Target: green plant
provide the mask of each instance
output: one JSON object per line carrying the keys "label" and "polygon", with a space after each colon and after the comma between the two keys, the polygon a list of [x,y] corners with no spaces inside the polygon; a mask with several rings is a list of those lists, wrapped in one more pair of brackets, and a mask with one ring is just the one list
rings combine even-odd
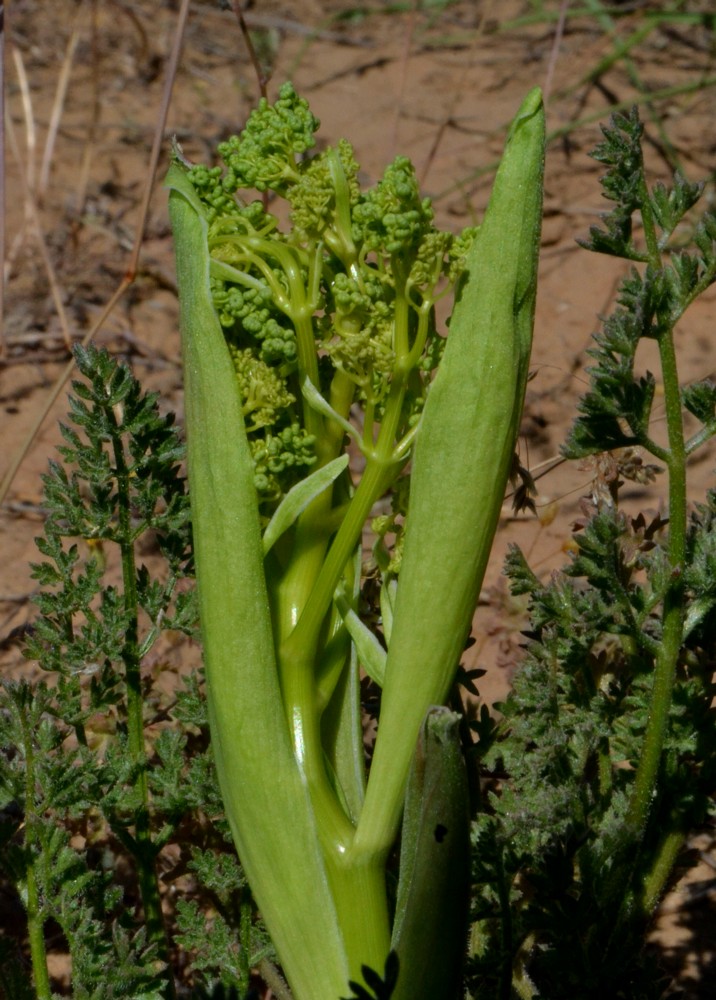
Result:
{"label": "green plant", "polygon": [[[455,866],[467,828],[466,789],[456,727],[429,708],[444,703],[455,680],[512,464],[531,346],[541,209],[544,125],[540,92],[530,93],[514,121],[483,225],[456,238],[435,228],[429,203],[420,197],[410,161],[398,156],[374,187],[361,192],[352,148],[346,143],[309,157],[318,121],[288,83],[273,106],[263,99],[240,136],[219,147],[226,169],[190,167],[177,158],[168,177],[182,312],[189,475],[199,598],[212,734],[224,802],[236,846],[296,997],[334,1000],[363,969],[381,970],[392,948],[401,966],[393,996],[415,996],[411,969],[425,968],[423,996],[453,996],[459,977],[461,889]],[[392,513],[378,520],[375,553],[385,647],[360,619],[362,534],[375,503],[393,487]],[[385,866],[398,832],[410,766],[423,723],[426,760],[408,793],[393,936]],[[383,692],[370,778],[366,783],[358,672],[359,661]],[[285,233],[263,204],[234,198],[242,188],[274,193],[289,202],[291,229]],[[447,287],[458,286],[447,342],[436,333],[434,306]],[[445,901],[418,921],[415,909],[429,884]],[[347,444],[362,454],[363,472],[355,488],[348,469]],[[440,795],[424,793],[427,778]],[[433,948],[424,967],[426,938]]]}
{"label": "green plant", "polygon": [[[243,136],[224,147],[229,172],[176,165],[169,178],[183,303],[194,552],[177,433],[125,367],[93,348],[81,350],[61,456],[45,480],[47,519],[35,574],[40,612],[25,649],[51,677],[0,688],[0,866],[26,913],[26,935],[0,935],[0,988],[14,1000],[51,1000],[48,951],[68,951],[74,998],[247,998],[255,967],[280,999],[290,998],[248,886],[249,878],[297,998],[582,998],[663,996],[662,972],[644,945],[646,930],[689,836],[712,812],[716,778],[713,653],[716,636],[716,492],[688,509],[688,460],[716,434],[716,386],[709,380],[679,385],[675,331],[691,303],[716,280],[716,216],[692,217],[703,188],[677,176],[672,187],[647,188],[637,112],[614,117],[594,155],[608,167],[603,190],[615,206],[585,245],[633,265],[593,347],[589,385],[564,453],[594,462],[594,482],[575,533],[576,555],[564,572],[543,583],[514,548],[506,566],[514,591],[531,599],[526,657],[498,719],[462,702],[477,672],[457,671],[512,457],[531,337],[542,152],[541,101],[531,93],[515,121],[483,226],[456,239],[436,230],[406,160],[398,160],[375,189],[359,192],[348,145],[303,159],[317,122],[290,87],[275,106],[262,104]],[[209,698],[197,671],[178,692],[163,693],[148,658],[166,628],[193,636],[198,612],[189,587],[196,556]],[[284,234],[260,202],[246,206],[233,193],[250,179],[289,198],[293,228]],[[624,481],[650,482],[664,471],[669,509],[647,516],[622,502]],[[358,664],[383,700],[367,783]],[[452,281],[458,293],[446,342],[435,333],[433,302]],[[372,560],[361,569],[362,530],[376,498],[389,490],[392,507],[373,518]],[[657,344],[662,378],[637,371],[637,350],[645,337]],[[348,471],[347,443],[364,466],[357,486]],[[488,789],[470,814],[468,787]]]}
{"label": "green plant", "polygon": [[[682,387],[678,379],[675,330],[690,305],[716,278],[716,216],[708,210],[696,224],[690,214],[703,189],[677,175],[673,187],[647,187],[641,148],[642,127],[636,111],[614,116],[593,156],[608,168],[602,184],[614,207],[585,243],[588,249],[621,257],[634,265],[620,287],[617,307],[594,340],[588,389],[564,450],[572,459],[597,455],[593,488],[575,535],[577,553],[565,572],[544,585],[515,548],[506,566],[515,593],[531,595],[527,656],[497,726],[483,719],[478,751],[487,774],[502,775],[501,785],[475,823],[472,981],[476,997],[662,997],[663,984],[644,947],[646,931],[687,837],[711,812],[716,787],[713,658],[716,598],[715,493],[688,512],[687,462],[716,432],[716,385],[709,379]],[[656,515],[629,514],[620,501],[624,481],[648,482],[665,471],[668,494],[666,511]],[[655,374],[637,374],[636,353],[645,337],[657,342],[663,398],[659,399]],[[662,406],[666,433],[659,431]],[[686,433],[686,413],[694,426]]]}
{"label": "green plant", "polygon": [[[217,983],[247,991],[251,967],[270,951],[253,919],[254,907],[224,823],[207,741],[207,718],[197,675],[170,695],[162,688],[161,661],[150,669],[159,636],[167,629],[193,635],[196,619],[194,594],[185,584],[191,573],[189,508],[179,464],[183,451],[171,418],[160,416],[156,396],[144,394],[130,372],[103,352],[92,348],[75,352],[81,379],[74,383],[60,463],[54,461],[45,480],[46,524],[38,545],[43,561],[34,566],[39,612],[24,650],[51,678],[51,683],[27,680],[0,688],[0,871],[15,888],[27,914],[27,942],[32,972],[31,984],[19,958],[25,935],[3,937],[2,987],[10,1000],[53,996],[47,949],[69,953],[72,995],[76,998],[168,998],[176,995],[173,965],[180,948],[195,984],[211,989]],[[186,897],[174,910],[167,889],[181,878]],[[140,548],[150,565],[137,562]]]}

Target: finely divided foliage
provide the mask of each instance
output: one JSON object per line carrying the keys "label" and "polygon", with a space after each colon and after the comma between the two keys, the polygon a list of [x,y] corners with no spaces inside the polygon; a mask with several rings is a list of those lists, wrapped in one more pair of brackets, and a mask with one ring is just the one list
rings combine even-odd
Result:
{"label": "finely divided foliage", "polygon": [[[474,824],[474,953],[470,970],[476,996],[573,997],[661,997],[664,985],[643,946],[645,932],[687,838],[711,814],[716,778],[713,654],[716,626],[713,574],[715,493],[686,513],[687,457],[716,433],[713,384],[708,380],[680,388],[673,349],[675,328],[690,304],[716,277],[716,219],[713,212],[690,216],[703,188],[676,176],[673,188],[647,188],[641,151],[642,126],[635,111],[614,117],[594,155],[608,167],[602,188],[615,207],[583,245],[637,263],[620,285],[616,307],[595,337],[588,389],[565,447],[567,457],[582,457],[613,450],[597,458],[593,490],[575,534],[577,553],[564,572],[541,584],[516,548],[506,562],[514,593],[531,597],[526,659],[498,724],[476,748],[488,773],[502,776],[498,795],[494,791]],[[630,515],[620,505],[624,482],[645,483],[664,472],[668,481],[668,505],[662,513]],[[662,376],[635,373],[635,355],[642,337],[658,341]],[[653,439],[657,381],[662,382],[667,428],[666,446]],[[689,439],[683,432],[682,406],[701,423]]]}
{"label": "finely divided foliage", "polygon": [[[33,567],[39,612],[26,643],[25,656],[38,662],[53,683],[23,681],[3,686],[0,719],[3,872],[13,881],[26,908],[34,987],[30,987],[18,947],[5,938],[2,983],[8,997],[51,997],[45,954],[52,927],[58,929],[72,960],[72,995],[76,998],[160,998],[174,995],[166,930],[195,958],[195,982],[248,988],[250,965],[266,951],[260,936],[241,924],[241,910],[252,912],[251,898],[234,860],[206,741],[206,712],[197,677],[169,700],[143,664],[163,630],[196,633],[195,597],[185,583],[192,570],[188,501],[179,464],[184,451],[170,417],[160,415],[156,395],[145,395],[131,373],[101,350],[77,350],[77,366],[84,379],[74,382],[69,424],[63,425],[62,464],[53,461],[44,481],[47,518],[38,546],[44,560]],[[161,850],[180,843],[185,859],[177,871],[162,865],[165,884],[181,876],[184,866],[195,873],[193,891],[176,914],[162,910],[157,875]],[[232,966],[232,950],[216,949],[216,938],[206,935],[209,908],[215,910],[210,925],[243,954]],[[153,554],[151,568],[134,563],[137,543]]]}

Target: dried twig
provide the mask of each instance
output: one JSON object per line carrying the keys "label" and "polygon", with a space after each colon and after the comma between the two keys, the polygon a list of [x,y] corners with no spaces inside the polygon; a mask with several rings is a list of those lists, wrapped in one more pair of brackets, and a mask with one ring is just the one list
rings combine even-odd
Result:
{"label": "dried twig", "polygon": [[[171,53],[167,66],[163,96],[147,172],[147,176],[133,248],[125,276],[107,303],[99,317],[82,338],[82,343],[87,344],[95,335],[135,279],[156,169],[162,145],[165,126],[187,18],[190,0],[182,0],[177,20]],[[0,504],[5,499],[19,467],[27,454],[39,430],[74,369],[74,360],[67,364],[61,373],[25,440],[14,457],[0,484]],[[33,211],[37,210],[32,201]]]}
{"label": "dried twig", "polygon": [[[23,107],[27,139],[27,163],[23,163],[12,119],[8,116],[6,126],[6,133],[12,155],[16,162],[21,187],[23,194],[26,217],[33,231],[46,272],[51,293],[67,349],[71,350],[71,339],[69,321],[64,307],[62,294],[47,246],[37,205],[34,184],[35,127],[28,87],[27,96],[23,96]],[[22,89],[24,94],[22,81],[27,82],[22,57],[19,51],[14,46],[12,51]]]}
{"label": "dried twig", "polygon": [[75,26],[70,37],[58,80],[43,155],[36,195],[39,203],[41,204],[48,186],[56,137],[62,115],[75,53],[80,37],[80,30]]}

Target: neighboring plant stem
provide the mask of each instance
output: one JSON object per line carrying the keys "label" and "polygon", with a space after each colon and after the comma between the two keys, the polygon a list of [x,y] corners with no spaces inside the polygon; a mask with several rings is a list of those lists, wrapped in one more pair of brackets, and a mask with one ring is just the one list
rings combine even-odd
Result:
{"label": "neighboring plant stem", "polygon": [[44,934],[45,919],[41,903],[36,869],[42,862],[41,846],[38,841],[34,803],[36,798],[33,735],[27,724],[27,715],[22,715],[24,733],[26,801],[28,810],[25,820],[27,827],[28,863],[25,876],[26,880],[28,934],[35,991],[38,1000],[51,1000],[51,991]]}
{"label": "neighboring plant stem", "polygon": [[[162,909],[156,863],[157,850],[153,842],[150,824],[150,802],[147,759],[145,748],[144,707],[139,649],[137,572],[131,518],[131,491],[129,474],[121,434],[121,420],[117,420],[117,436],[113,442],[118,498],[118,535],[121,553],[125,611],[129,625],[123,655],[126,675],[128,742],[135,770],[135,786],[141,802],[135,817],[135,834],[132,843],[137,864],[137,875],[149,940],[157,945],[159,954],[169,968],[169,951]],[[167,977],[166,1000],[174,1000],[175,992],[172,974]]]}
{"label": "neighboring plant stem", "polygon": [[665,886],[672,872],[677,859],[684,846],[686,835],[683,829],[678,828],[667,832],[662,841],[652,867],[647,876],[643,881],[641,894],[638,900],[642,916],[646,920],[652,917],[663,895]]}
{"label": "neighboring plant stem", "polygon": [[[685,606],[684,573],[686,553],[687,505],[686,450],[681,395],[674,339],[674,327],[670,322],[658,337],[658,344],[663,383],[668,446],[666,455],[669,507],[669,534],[668,553],[672,574],[664,600],[662,618],[662,639],[657,652],[650,712],[628,813],[628,822],[639,838],[647,821],[657,779],[667,728],[676,671],[684,635]],[[641,160],[642,180],[641,211],[650,267],[661,269],[661,258]]]}

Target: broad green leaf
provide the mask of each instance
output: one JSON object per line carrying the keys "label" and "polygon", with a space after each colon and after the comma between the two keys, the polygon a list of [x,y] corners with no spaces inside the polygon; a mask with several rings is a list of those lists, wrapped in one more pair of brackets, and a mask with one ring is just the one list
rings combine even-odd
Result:
{"label": "broad green leaf", "polygon": [[167,177],[180,297],[190,495],[211,734],[223,799],[237,850],[297,998],[331,1000],[344,989],[348,976],[347,961],[321,852],[311,803],[292,750],[279,690],[270,613],[265,583],[257,500],[253,482],[253,465],[244,427],[238,388],[229,352],[211,300],[206,222],[183,170],[174,164]]}
{"label": "broad green leaf", "polygon": [[528,94],[512,125],[483,223],[468,255],[465,280],[452,316],[444,355],[426,402],[414,451],[409,512],[385,676],[380,720],[365,805],[354,843],[356,850],[386,850],[396,835],[413,748],[428,707],[446,701],[471,624],[513,460],[527,380],[534,316],[541,223],[544,152],[544,109],[539,88]]}
{"label": "broad green leaf", "polygon": [[288,530],[311,501],[329,487],[348,466],[348,455],[342,455],[323,466],[295,485],[286,495],[277,508],[263,534],[263,552],[265,556],[284,532]]}

